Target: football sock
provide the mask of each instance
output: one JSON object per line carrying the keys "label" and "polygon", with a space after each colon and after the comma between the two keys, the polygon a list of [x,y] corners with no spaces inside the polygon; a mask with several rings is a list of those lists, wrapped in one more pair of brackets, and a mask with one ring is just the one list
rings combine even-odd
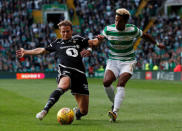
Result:
{"label": "football sock", "polygon": [[123,87],[117,87],[117,90],[114,101],[114,107],[113,112],[117,113],[119,110],[120,106],[122,103],[124,99],[125,93],[125,88]]}
{"label": "football sock", "polygon": [[112,103],[114,103],[114,99],[115,95],[114,92],[114,88],[111,84],[109,87],[104,87],[106,93],[109,99]]}
{"label": "football sock", "polygon": [[48,100],[48,101],[45,106],[44,109],[45,110],[48,112],[51,107],[57,102],[61,95],[63,95],[65,91],[61,88],[57,88],[57,89],[53,91]]}
{"label": "football sock", "polygon": [[76,113],[76,119],[79,120],[81,119],[81,117],[86,115],[87,114],[83,114],[79,111],[81,110],[79,108]]}

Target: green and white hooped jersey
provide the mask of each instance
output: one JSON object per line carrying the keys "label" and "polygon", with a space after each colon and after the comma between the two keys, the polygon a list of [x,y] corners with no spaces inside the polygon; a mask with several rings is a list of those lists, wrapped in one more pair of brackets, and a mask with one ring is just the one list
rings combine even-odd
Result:
{"label": "green and white hooped jersey", "polygon": [[125,30],[123,31],[118,31],[116,28],[115,24],[111,24],[113,25],[106,26],[102,33],[109,42],[108,49],[109,47],[109,59],[115,60],[119,60],[124,62],[128,61],[132,61],[135,60],[135,55],[133,46],[134,46],[133,40],[136,38],[137,38],[141,37],[143,33],[142,30],[141,30],[134,25],[132,24],[126,24]]}

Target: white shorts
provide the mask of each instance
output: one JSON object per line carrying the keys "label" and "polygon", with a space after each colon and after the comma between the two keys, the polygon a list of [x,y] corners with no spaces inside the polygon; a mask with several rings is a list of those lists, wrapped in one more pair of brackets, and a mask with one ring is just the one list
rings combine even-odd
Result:
{"label": "white shorts", "polygon": [[117,79],[122,73],[126,72],[131,74],[131,75],[133,74],[133,70],[135,66],[136,62],[135,60],[130,62],[123,62],[118,60],[114,60],[108,59],[107,64],[105,71],[106,72],[107,70],[111,70],[114,74],[116,78]]}

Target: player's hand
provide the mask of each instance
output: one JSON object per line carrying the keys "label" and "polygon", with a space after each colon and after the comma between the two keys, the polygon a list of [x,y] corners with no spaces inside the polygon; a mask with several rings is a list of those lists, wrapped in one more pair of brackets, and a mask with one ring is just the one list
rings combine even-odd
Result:
{"label": "player's hand", "polygon": [[16,51],[16,56],[19,58],[23,57],[25,53],[23,52],[25,52],[23,48],[19,48],[21,49]]}
{"label": "player's hand", "polygon": [[165,45],[161,43],[160,42],[157,46],[158,48],[163,49],[165,48]]}
{"label": "player's hand", "polygon": [[104,38],[104,36],[102,35],[97,35],[96,38],[97,36],[98,40],[101,40],[101,42]]}
{"label": "player's hand", "polygon": [[87,57],[91,55],[91,51],[89,50],[83,49],[80,53],[82,57]]}

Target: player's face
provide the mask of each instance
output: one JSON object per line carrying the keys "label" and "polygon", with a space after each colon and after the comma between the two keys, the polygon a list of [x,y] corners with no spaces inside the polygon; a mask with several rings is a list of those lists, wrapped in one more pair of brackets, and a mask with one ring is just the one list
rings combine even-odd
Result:
{"label": "player's face", "polygon": [[122,16],[116,15],[115,17],[115,21],[116,29],[119,30],[124,30],[125,28],[125,26],[126,22]]}
{"label": "player's face", "polygon": [[61,26],[60,28],[59,26],[61,37],[62,35],[62,39],[65,40],[71,39],[72,35],[72,31],[73,32],[70,26]]}

